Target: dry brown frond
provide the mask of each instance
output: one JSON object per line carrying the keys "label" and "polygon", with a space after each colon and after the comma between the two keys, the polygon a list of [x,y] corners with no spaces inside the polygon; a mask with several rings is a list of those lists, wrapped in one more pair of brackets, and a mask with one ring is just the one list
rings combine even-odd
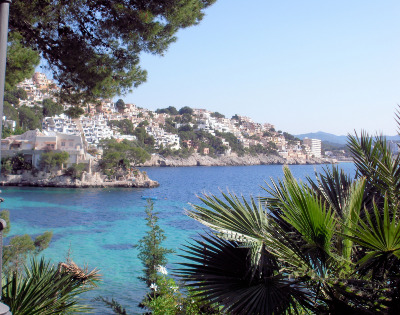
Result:
{"label": "dry brown frond", "polygon": [[92,269],[94,270],[89,271],[88,266],[84,266],[83,268],[80,267],[75,263],[71,260],[66,261],[68,262],[63,263],[59,263],[58,267],[59,273],[65,273],[72,274],[74,278],[75,279],[84,283],[90,282],[93,286],[96,282],[101,280],[101,274],[99,274],[99,270],[96,268]]}

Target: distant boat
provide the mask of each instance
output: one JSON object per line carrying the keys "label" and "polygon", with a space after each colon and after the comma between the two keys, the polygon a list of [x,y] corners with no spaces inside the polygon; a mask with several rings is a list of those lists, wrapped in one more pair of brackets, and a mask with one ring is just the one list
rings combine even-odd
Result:
{"label": "distant boat", "polygon": [[157,200],[159,198],[156,196],[142,196],[141,198],[145,200],[149,199],[153,200]]}

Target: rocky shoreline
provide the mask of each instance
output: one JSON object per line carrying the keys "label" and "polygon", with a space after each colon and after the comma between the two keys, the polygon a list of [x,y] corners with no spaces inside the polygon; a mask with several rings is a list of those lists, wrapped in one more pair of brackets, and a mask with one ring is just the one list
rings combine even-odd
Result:
{"label": "rocky shoreline", "polygon": [[[108,177],[97,172],[84,172],[81,179],[75,179],[60,172],[39,172],[35,174],[26,171],[17,175],[0,175],[0,186],[19,186],[42,187],[79,188],[108,188],[115,187],[138,188],[152,188],[160,186],[158,182],[150,179],[145,172],[137,172],[134,178],[117,180],[117,179],[109,180]],[[306,160],[293,158],[286,159],[282,157],[273,155],[246,155],[240,157],[236,155],[213,157],[194,154],[187,158],[175,157],[164,157],[156,154],[151,156],[151,159],[140,165],[144,167],[182,167],[205,166],[239,166],[262,165],[294,165],[317,164],[330,164],[335,162],[330,159],[319,159],[315,158]]]}
{"label": "rocky shoreline", "polygon": [[331,159],[319,158],[306,159],[290,158],[286,159],[280,156],[272,155],[249,155],[239,156],[235,155],[214,157],[201,155],[196,153],[187,158],[175,157],[170,156],[168,157],[164,157],[157,154],[151,156],[152,158],[139,166],[154,167],[178,167],[201,166],[235,166],[258,165],[294,165],[317,164],[330,164],[335,162]]}
{"label": "rocky shoreline", "polygon": [[60,172],[55,173],[45,172],[40,172],[34,175],[30,172],[23,172],[22,174],[14,175],[0,175],[0,185],[5,186],[19,186],[42,187],[76,188],[108,188],[115,187],[138,188],[152,188],[160,186],[158,182],[150,179],[145,172],[139,172],[135,175],[135,179],[115,180],[109,180],[106,176],[99,173],[84,173],[81,180],[79,179],[75,179],[69,176],[60,174]]}

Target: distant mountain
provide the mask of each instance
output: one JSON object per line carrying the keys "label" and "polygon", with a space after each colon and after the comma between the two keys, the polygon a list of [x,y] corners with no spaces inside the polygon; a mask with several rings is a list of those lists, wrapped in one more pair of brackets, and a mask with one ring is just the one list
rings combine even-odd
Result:
{"label": "distant mountain", "polygon": [[[341,145],[347,144],[347,136],[344,135],[340,136],[320,131],[319,132],[303,134],[296,135],[294,136],[302,140],[307,137],[307,138],[320,139],[318,140],[329,142],[335,144],[343,144]],[[400,141],[400,136],[396,135],[398,136],[386,136],[387,140],[396,141]]]}
{"label": "distant mountain", "polygon": [[320,132],[308,133],[304,134],[296,135],[295,136],[302,140],[307,137],[308,138],[318,139],[322,141],[326,141],[332,143],[342,144],[346,144],[347,142],[347,136],[341,135],[343,136],[339,136],[332,134],[319,131]]}

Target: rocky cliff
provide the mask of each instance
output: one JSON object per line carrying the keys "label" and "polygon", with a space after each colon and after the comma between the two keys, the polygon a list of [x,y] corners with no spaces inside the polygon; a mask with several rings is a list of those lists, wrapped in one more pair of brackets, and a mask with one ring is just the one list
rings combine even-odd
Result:
{"label": "rocky cliff", "polygon": [[60,174],[60,172],[56,173],[44,172],[39,172],[35,175],[30,172],[25,172],[19,175],[4,175],[0,176],[0,185],[5,186],[23,186],[46,187],[82,188],[122,187],[143,188],[151,188],[159,186],[159,183],[150,179],[145,172],[137,172],[134,178],[127,180],[109,180],[106,176],[99,173],[84,173],[81,180],[72,178],[68,176]]}
{"label": "rocky cliff", "polygon": [[197,154],[194,154],[187,158],[173,157],[165,157],[158,155],[152,155],[151,159],[140,166],[152,166],[171,167],[194,166],[229,166],[252,165],[286,164],[321,164],[332,163],[332,160],[326,159],[319,159],[315,158],[306,160],[304,159],[299,159],[291,158],[287,159],[274,155],[258,155],[254,156],[250,155],[245,155],[240,157],[236,155],[214,157]]}

